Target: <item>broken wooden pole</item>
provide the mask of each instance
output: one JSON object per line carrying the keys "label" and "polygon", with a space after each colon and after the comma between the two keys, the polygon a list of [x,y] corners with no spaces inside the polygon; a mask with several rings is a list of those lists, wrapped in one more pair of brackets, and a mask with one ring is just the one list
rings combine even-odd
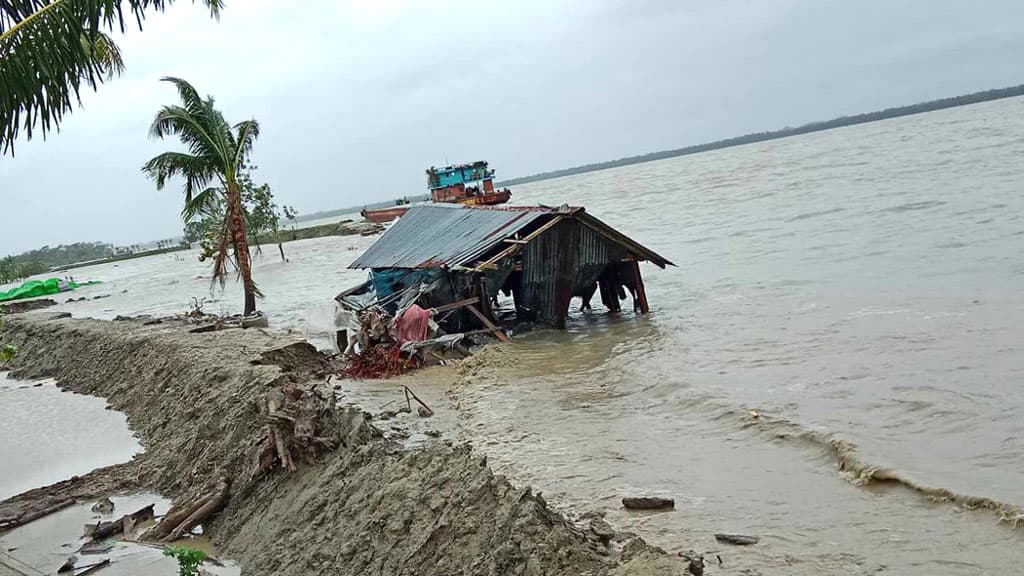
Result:
{"label": "broken wooden pole", "polygon": [[156,540],[164,542],[173,542],[222,509],[226,503],[229,495],[230,483],[227,478],[221,478],[213,492],[191,503],[173,507],[162,521],[142,536],[148,540]]}
{"label": "broken wooden pole", "polygon": [[497,337],[500,341],[508,343],[511,342],[510,338],[498,327],[491,322],[487,317],[474,306],[471,305],[466,308],[476,316],[487,329]]}
{"label": "broken wooden pole", "polygon": [[631,261],[631,266],[634,277],[636,294],[635,292],[635,298],[642,314],[649,314],[649,306],[642,277],[639,266],[639,262],[635,259]]}
{"label": "broken wooden pole", "polygon": [[443,305],[432,308],[435,314],[439,314],[475,304],[480,301],[478,297],[474,297],[472,298],[466,299]]}
{"label": "broken wooden pole", "polygon": [[[426,410],[429,415],[433,415],[434,411],[424,402],[407,386],[403,386],[404,390],[405,389],[407,401],[408,404],[410,394],[413,399],[414,399]],[[411,412],[411,404],[409,407]]]}

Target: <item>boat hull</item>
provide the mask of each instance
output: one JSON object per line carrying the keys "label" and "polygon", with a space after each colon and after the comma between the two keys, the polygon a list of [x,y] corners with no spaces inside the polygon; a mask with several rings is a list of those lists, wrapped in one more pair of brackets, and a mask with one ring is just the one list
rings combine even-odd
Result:
{"label": "boat hull", "polygon": [[[461,198],[451,203],[467,205],[475,205],[484,206],[502,204],[508,202],[511,196],[511,192],[506,189],[495,192]],[[368,210],[362,210],[361,215],[368,221],[379,223],[387,223],[405,214],[411,206],[405,205],[378,209]]]}
{"label": "boat hull", "polygon": [[506,189],[488,193],[462,198],[456,201],[456,203],[467,205],[493,205],[502,204],[508,202],[511,196],[511,192]]}
{"label": "boat hull", "polygon": [[364,218],[369,221],[379,223],[387,223],[405,214],[410,209],[406,206],[395,207],[371,210],[363,210],[361,213]]}

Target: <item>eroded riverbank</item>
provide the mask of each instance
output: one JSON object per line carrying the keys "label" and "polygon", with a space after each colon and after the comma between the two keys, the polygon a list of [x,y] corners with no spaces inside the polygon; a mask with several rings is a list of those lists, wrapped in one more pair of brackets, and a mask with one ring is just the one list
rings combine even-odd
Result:
{"label": "eroded riverbank", "polygon": [[[683,563],[646,546],[642,540],[628,535],[600,536],[569,521],[528,488],[519,488],[491,472],[483,455],[466,446],[450,446],[439,440],[411,450],[387,440],[363,411],[344,407],[323,415],[324,431],[338,446],[292,473],[279,470],[267,476],[253,475],[264,433],[258,407],[268,392],[283,383],[324,379],[322,356],[290,337],[257,330],[193,334],[181,325],[49,318],[44,312],[5,319],[4,339],[19,346],[15,377],[52,377],[66,389],[106,398],[112,407],[124,412],[145,450],[128,465],[105,469],[83,477],[78,483],[86,488],[97,478],[110,478],[178,501],[195,496],[221,477],[231,480],[231,495],[224,510],[203,527],[225,555],[241,562],[244,574],[369,574],[390,573],[443,574],[543,574],[680,573]],[[91,490],[82,488],[69,491],[82,497]],[[288,353],[266,354],[284,348]]]}

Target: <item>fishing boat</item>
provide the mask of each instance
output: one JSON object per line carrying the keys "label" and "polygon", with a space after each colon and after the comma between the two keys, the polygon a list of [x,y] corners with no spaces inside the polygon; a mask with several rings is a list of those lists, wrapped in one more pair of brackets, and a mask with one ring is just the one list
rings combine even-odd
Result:
{"label": "fishing boat", "polygon": [[[496,205],[508,202],[512,194],[507,188],[496,190],[493,182],[495,171],[489,168],[485,160],[471,163],[438,168],[432,167],[426,171],[430,193],[430,203],[454,203],[466,205]],[[363,209],[361,215],[367,220],[380,223],[389,222],[405,214],[412,205],[400,204],[395,206],[376,209]]]}

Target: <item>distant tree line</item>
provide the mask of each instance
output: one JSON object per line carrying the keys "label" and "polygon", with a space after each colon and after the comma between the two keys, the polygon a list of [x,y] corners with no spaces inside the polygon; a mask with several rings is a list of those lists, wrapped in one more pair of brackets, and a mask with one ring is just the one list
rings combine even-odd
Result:
{"label": "distant tree line", "polygon": [[0,260],[0,282],[11,282],[23,279],[33,275],[45,273],[50,269],[78,262],[101,259],[115,254],[115,248],[110,244],[99,242],[80,242],[72,244],[53,247],[46,246],[14,256],[8,256]]}
{"label": "distant tree line", "polygon": [[12,256],[8,256],[0,260],[0,283],[4,283],[13,282],[36,274],[40,274],[47,271],[48,267],[40,261],[33,261],[19,262]]}
{"label": "distant tree line", "polygon": [[118,247],[108,243],[98,242],[81,242],[53,247],[47,246],[20,254],[0,258],[0,283],[6,283],[20,280],[55,269],[79,263],[134,255],[140,253],[147,254],[151,252],[168,251],[177,246],[187,247],[188,243],[183,240],[180,244],[173,239],[157,241],[155,250],[148,249],[136,244]]}
{"label": "distant tree line", "polygon": [[884,110],[850,116],[845,116],[826,121],[814,122],[798,127],[789,127],[774,131],[755,133],[693,146],[627,157],[611,161],[596,163],[506,180],[497,185],[506,186],[531,182],[675,157],[809,133],[943,109],[1024,95],[1024,85],[1011,87],[996,89],[905,106],[889,108]]}

